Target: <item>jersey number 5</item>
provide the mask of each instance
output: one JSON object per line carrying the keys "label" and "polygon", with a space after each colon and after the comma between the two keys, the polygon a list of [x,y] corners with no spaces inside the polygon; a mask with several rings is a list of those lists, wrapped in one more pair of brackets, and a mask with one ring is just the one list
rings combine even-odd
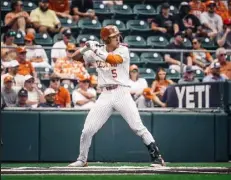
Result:
{"label": "jersey number 5", "polygon": [[113,78],[117,78],[117,74],[116,69],[112,69],[111,72],[112,72],[112,76]]}

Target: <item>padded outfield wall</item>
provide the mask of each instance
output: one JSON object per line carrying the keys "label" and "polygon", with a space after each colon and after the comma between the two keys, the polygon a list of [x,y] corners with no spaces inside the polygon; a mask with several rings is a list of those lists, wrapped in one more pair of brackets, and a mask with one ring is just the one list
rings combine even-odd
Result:
{"label": "padded outfield wall", "polygon": [[[18,161],[16,162],[29,161],[35,162],[42,161],[50,161],[54,162],[67,161],[72,161],[76,159],[79,151],[79,141],[84,122],[88,111],[34,111],[6,110],[1,112],[3,145],[1,153],[3,161]],[[226,161],[231,154],[231,118],[225,113],[221,111],[215,111],[195,112],[183,110],[180,111],[168,109],[156,110],[151,112],[145,111],[140,111],[141,117],[145,125],[154,136],[165,159],[170,162],[203,162]],[[135,135],[120,115],[115,111],[110,119],[96,135],[93,139],[91,148],[89,154],[89,161],[111,161],[115,162],[120,161],[134,162],[149,161],[147,150],[140,138]]]}

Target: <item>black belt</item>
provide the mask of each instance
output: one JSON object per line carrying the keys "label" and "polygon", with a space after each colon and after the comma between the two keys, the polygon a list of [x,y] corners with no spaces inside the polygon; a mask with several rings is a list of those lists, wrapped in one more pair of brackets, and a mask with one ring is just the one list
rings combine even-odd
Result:
{"label": "black belt", "polygon": [[107,91],[108,90],[112,90],[117,88],[119,86],[117,85],[113,85],[105,87]]}

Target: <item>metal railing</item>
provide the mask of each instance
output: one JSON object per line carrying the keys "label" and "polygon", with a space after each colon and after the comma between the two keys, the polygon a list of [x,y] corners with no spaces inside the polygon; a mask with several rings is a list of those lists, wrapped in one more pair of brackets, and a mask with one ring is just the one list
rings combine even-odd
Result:
{"label": "metal railing", "polygon": [[[182,77],[183,71],[183,63],[184,53],[199,52],[205,52],[204,50],[200,50],[186,49],[161,49],[145,48],[129,48],[130,52],[153,52],[153,53],[157,52],[164,53],[180,53],[181,60],[180,58],[181,64],[181,71],[180,73]],[[30,49],[42,49],[46,50],[59,49],[66,49],[64,48],[54,48],[50,46],[45,46],[41,47],[30,47]],[[15,47],[11,46],[3,46],[0,48],[14,48],[15,50]],[[207,52],[214,53],[217,51],[215,50],[206,50]],[[226,49],[227,53],[231,55],[231,49]]]}

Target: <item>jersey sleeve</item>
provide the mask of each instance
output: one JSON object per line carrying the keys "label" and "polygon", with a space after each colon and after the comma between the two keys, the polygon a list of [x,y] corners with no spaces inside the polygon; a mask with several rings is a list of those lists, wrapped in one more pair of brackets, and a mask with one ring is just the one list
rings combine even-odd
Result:
{"label": "jersey sleeve", "polygon": [[120,55],[122,57],[123,61],[123,62],[130,61],[129,51],[127,47],[126,46],[122,46],[122,45],[118,48],[119,49],[112,54]]}
{"label": "jersey sleeve", "polygon": [[84,61],[89,63],[91,62],[100,61],[104,61],[99,57],[92,51],[88,51],[84,53],[83,57]]}

